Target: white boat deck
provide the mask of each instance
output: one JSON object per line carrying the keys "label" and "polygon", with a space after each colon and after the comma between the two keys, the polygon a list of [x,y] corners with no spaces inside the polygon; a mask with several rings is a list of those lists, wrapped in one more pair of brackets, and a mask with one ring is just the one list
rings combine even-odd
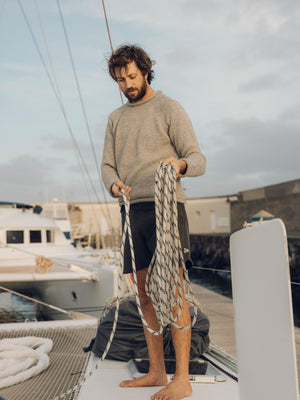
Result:
{"label": "white boat deck", "polygon": [[[122,380],[131,379],[131,376],[127,367],[127,363],[107,360],[100,367],[88,380],[88,384],[84,384],[79,395],[78,400],[100,400],[98,398],[118,400],[149,400],[153,394],[160,390],[163,387],[123,388],[118,385]],[[237,382],[228,377],[226,382],[214,383],[192,383],[193,393],[189,399],[194,400],[204,399],[207,400],[238,400],[238,386]],[[95,357],[91,357],[88,368],[93,368],[98,359]]]}
{"label": "white boat deck", "polygon": [[[236,357],[236,349],[234,323],[234,312],[232,299],[221,295],[196,284],[192,284],[194,295],[201,304],[203,308],[203,312],[209,317],[210,323],[210,337],[211,341],[221,347],[227,353],[235,357]],[[294,327],[296,351],[298,375],[298,382],[300,388],[300,328]]]}
{"label": "white boat deck", "polygon": [[[150,399],[152,394],[158,391],[160,387],[140,388],[122,388],[118,386],[122,380],[130,378],[130,373],[127,367],[127,363],[106,360],[94,374],[88,379],[87,384],[84,385],[78,398],[80,400],[91,400],[100,398],[118,400],[137,400]],[[210,334],[212,341],[224,348],[227,353],[235,355],[234,323],[233,314],[233,308],[231,299],[227,298],[200,286],[193,285],[193,289],[196,297],[203,305],[203,310],[209,317],[211,324]],[[193,395],[189,399],[222,400],[239,400],[238,388],[238,384],[228,376],[227,381],[214,384],[208,383],[193,383]],[[45,378],[48,372],[55,367],[54,353],[50,353],[50,370],[29,381],[25,385],[32,385],[34,381]],[[298,366],[299,368],[300,333],[300,329],[295,327]],[[7,396],[8,389],[0,390],[0,395],[4,395],[5,400],[12,400],[16,397]],[[33,327],[41,324],[28,323],[24,325],[31,330],[30,334],[34,335]],[[42,325],[53,325],[62,326],[62,321],[54,322],[43,322]],[[11,328],[20,329],[20,324],[6,324]],[[96,359],[90,359],[89,368],[93,368]],[[79,349],[89,341],[79,342]],[[61,388],[56,394],[64,392],[64,388]],[[2,323],[1,330],[7,325]],[[74,321],[68,323],[74,325]],[[44,398],[49,400],[49,397]]]}

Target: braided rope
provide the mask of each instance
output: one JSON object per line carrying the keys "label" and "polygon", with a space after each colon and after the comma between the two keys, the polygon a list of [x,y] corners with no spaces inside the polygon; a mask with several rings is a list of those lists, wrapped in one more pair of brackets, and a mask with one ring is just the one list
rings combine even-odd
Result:
{"label": "braided rope", "polygon": [[[79,379],[79,383],[66,392],[50,400],[60,400],[67,396],[79,391],[82,386],[86,381],[100,366],[106,357],[111,345],[116,329],[119,312],[119,310],[122,276],[124,268],[124,252],[126,235],[128,234],[131,255],[136,301],[139,314],[144,325],[153,335],[158,335],[162,333],[164,327],[170,324],[174,325],[178,330],[186,330],[191,328],[195,324],[197,316],[197,303],[195,302],[188,275],[184,262],[178,230],[177,213],[176,186],[176,175],[173,166],[169,163],[163,162],[158,166],[155,176],[155,199],[156,221],[157,245],[156,249],[147,272],[146,283],[146,294],[151,298],[157,317],[160,327],[158,331],[154,331],[148,324],[143,314],[138,294],[138,290],[134,249],[131,230],[129,214],[130,210],[130,200],[126,198],[125,192],[122,190],[124,204],[125,206],[125,222],[122,236],[121,251],[121,268],[119,273],[118,286],[118,292],[115,305],[116,307],[113,325],[110,337],[105,350],[94,368],[86,375]],[[194,308],[194,317],[191,325],[182,327],[177,324],[182,308],[182,301],[184,292],[190,303]],[[179,266],[183,266],[183,274],[185,291],[181,282],[179,271]],[[178,312],[173,317],[173,308],[178,305]]]}
{"label": "braided rope", "polygon": [[43,274],[47,273],[49,269],[53,266],[53,260],[50,259],[43,256],[37,256],[35,259],[37,270],[39,273]]}
{"label": "braided rope", "polygon": [[49,339],[37,337],[22,337],[20,338],[4,339],[0,340],[0,388],[8,387],[24,381],[32,377],[37,375],[49,367],[49,359],[48,354],[52,348],[53,342]]}
{"label": "braided rope", "polygon": [[116,304],[115,315],[112,330],[108,341],[105,349],[101,357],[97,363],[91,371],[86,375],[80,378],[77,384],[67,391],[49,400],[60,400],[65,398],[65,397],[79,392],[80,389],[87,380],[93,375],[95,371],[99,369],[102,363],[105,359],[107,355],[114,337],[116,329],[118,318],[119,313],[120,295],[121,291],[122,279],[123,269],[120,269],[118,279],[118,294],[116,298]]}
{"label": "braided rope", "polygon": [[119,311],[120,297],[122,277],[122,272],[120,269],[119,273],[118,282],[118,292],[116,304],[115,316],[112,329],[111,334],[105,349],[101,357],[98,361],[97,363],[91,371],[86,375],[80,378],[77,384],[71,388],[67,391],[55,397],[50,399],[51,400],[59,400],[63,399],[67,396],[71,395],[75,393],[78,393],[80,389],[87,380],[93,375],[95,371],[99,369],[102,363],[106,357],[111,345],[116,329],[118,319]]}
{"label": "braided rope", "polygon": [[[183,257],[180,239],[178,229],[176,187],[176,175],[174,167],[169,162],[161,162],[156,171],[155,178],[155,200],[156,230],[157,240],[156,249],[147,272],[145,287],[146,293],[151,299],[160,326],[158,331],[153,330],[147,322],[143,314],[138,294],[138,290],[134,250],[129,217],[130,203],[123,191],[123,197],[126,213],[123,233],[124,239],[127,232],[129,241],[137,306],[142,322],[151,334],[155,335],[159,335],[163,332],[163,328],[170,324],[174,325],[178,330],[187,330],[196,323],[197,307],[193,299],[193,295]],[[179,318],[182,310],[182,302],[184,291],[179,272],[179,266],[183,266],[183,276],[185,283],[186,293],[194,307],[194,317],[191,325],[182,327],[177,324]],[[178,310],[175,316],[173,314],[173,308],[178,305]],[[123,239],[121,252],[124,252],[124,241]]]}

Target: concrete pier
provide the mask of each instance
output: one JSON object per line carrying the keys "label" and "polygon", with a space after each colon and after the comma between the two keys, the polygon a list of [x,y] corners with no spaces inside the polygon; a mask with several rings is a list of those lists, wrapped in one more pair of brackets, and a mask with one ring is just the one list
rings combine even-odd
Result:
{"label": "concrete pier", "polygon": [[[235,333],[234,328],[234,316],[232,299],[219,294],[205,288],[199,285],[192,283],[192,289],[197,300],[201,303],[203,312],[209,317],[210,323],[210,337],[211,341],[224,349],[226,353],[236,357]],[[299,388],[300,386],[300,328],[294,327],[295,332],[296,352],[297,358],[298,378]]]}

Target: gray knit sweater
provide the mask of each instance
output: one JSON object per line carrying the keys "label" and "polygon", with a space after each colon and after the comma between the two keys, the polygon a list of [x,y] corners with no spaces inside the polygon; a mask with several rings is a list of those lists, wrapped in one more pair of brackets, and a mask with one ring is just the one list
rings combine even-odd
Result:
{"label": "gray knit sweater", "polygon": [[[101,169],[104,184],[111,195],[111,188],[113,183],[119,180],[132,188],[130,197],[132,203],[154,201],[154,178],[156,169],[161,161],[170,157],[182,159],[188,164],[184,175],[189,177],[202,175],[205,171],[206,160],[200,149],[190,120],[183,108],[178,102],[166,96],[160,91],[156,91],[152,96],[143,101],[136,103],[127,103],[110,114],[107,127]],[[177,201],[184,202],[186,197],[180,182],[181,175],[177,180]]]}

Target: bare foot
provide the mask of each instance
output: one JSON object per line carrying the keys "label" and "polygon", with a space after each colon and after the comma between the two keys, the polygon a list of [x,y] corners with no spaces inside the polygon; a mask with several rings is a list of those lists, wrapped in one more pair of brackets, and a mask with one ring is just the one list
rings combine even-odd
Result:
{"label": "bare foot", "polygon": [[192,395],[192,388],[190,383],[188,379],[183,380],[179,378],[175,379],[171,382],[163,389],[158,392],[152,396],[151,395],[151,400],[178,400]]}
{"label": "bare foot", "polygon": [[167,383],[167,376],[164,374],[156,375],[152,374],[148,374],[141,377],[135,379],[122,381],[120,384],[121,387],[137,387],[156,386],[165,386]]}

